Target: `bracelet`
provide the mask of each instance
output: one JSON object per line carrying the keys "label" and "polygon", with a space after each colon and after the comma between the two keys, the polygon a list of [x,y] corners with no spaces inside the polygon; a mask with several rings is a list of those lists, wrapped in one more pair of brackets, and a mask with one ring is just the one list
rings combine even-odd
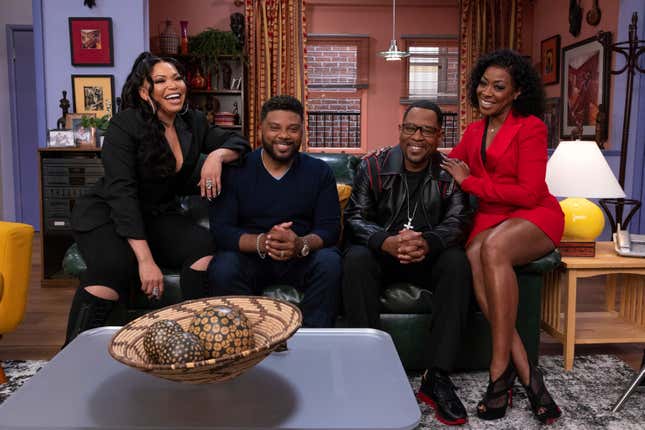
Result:
{"label": "bracelet", "polygon": [[261,237],[264,236],[264,233],[261,233],[257,236],[256,241],[256,249],[258,254],[261,259],[265,259],[267,254],[266,251],[262,252],[260,248]]}

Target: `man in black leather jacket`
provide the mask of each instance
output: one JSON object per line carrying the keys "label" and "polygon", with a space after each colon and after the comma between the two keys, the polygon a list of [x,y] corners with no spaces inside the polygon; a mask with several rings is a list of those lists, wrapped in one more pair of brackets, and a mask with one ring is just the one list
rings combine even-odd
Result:
{"label": "man in black leather jacket", "polygon": [[464,193],[450,175],[439,166],[443,156],[436,150],[441,137],[442,113],[438,106],[428,101],[418,101],[409,106],[404,114],[399,137],[399,145],[363,159],[355,178],[351,198],[345,210],[345,232],[347,240],[343,264],[343,298],[345,315],[350,326],[379,328],[379,297],[384,285],[394,281],[411,283],[432,292],[432,326],[428,339],[419,339],[419,342],[430,342],[433,350],[417,397],[435,408],[439,420],[446,424],[464,424],[468,419],[462,403],[456,395],[448,374],[452,369],[459,346],[461,333],[466,324],[471,291],[471,272],[463,247],[472,219],[468,195]]}

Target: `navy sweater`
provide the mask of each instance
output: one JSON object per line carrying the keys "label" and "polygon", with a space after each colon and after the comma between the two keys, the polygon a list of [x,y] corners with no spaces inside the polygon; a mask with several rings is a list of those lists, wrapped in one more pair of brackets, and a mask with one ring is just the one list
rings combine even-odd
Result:
{"label": "navy sweater", "polygon": [[264,167],[261,160],[261,148],[248,154],[241,167],[225,166],[222,176],[222,193],[211,202],[209,210],[210,227],[218,249],[239,251],[239,239],[243,233],[258,234],[267,232],[275,225],[290,221],[294,222],[291,228],[299,237],[312,233],[317,235],[323,240],[324,246],[332,246],[338,241],[340,230],[340,211],[336,183],[332,170],[325,162],[298,152],[290,170],[278,181],[270,175]]}

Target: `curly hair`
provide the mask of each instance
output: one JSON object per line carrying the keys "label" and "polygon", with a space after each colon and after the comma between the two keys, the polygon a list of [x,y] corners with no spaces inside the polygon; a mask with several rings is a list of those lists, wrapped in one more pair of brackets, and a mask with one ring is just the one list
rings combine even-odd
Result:
{"label": "curly hair", "polygon": [[265,119],[269,112],[277,110],[282,110],[292,112],[298,114],[303,121],[304,119],[304,110],[303,106],[299,100],[292,96],[286,95],[278,95],[269,99],[263,104],[260,117],[262,122]]}
{"label": "curly hair", "polygon": [[[151,75],[152,70],[157,63],[164,62],[172,64],[178,71],[183,78],[183,67],[175,59],[158,57],[148,52],[143,52],[136,58],[131,71],[127,77],[121,93],[121,110],[129,108],[137,110],[140,114],[144,121],[143,135],[139,146],[137,155],[143,167],[144,174],[153,177],[166,177],[174,173],[176,161],[164,135],[164,126],[155,114],[159,107],[159,103],[153,99],[152,95],[154,84]],[[155,105],[154,112],[151,103],[141,98],[138,90],[148,82],[148,92],[150,100]]]}
{"label": "curly hair", "polygon": [[513,86],[516,90],[520,90],[520,95],[513,101],[512,106],[513,111],[522,116],[534,115],[541,118],[545,108],[545,92],[540,78],[537,72],[527,60],[515,51],[507,49],[501,49],[485,55],[479,58],[470,75],[468,86],[468,94],[469,100],[472,106],[478,108],[479,104],[477,93],[477,87],[487,68],[491,66],[497,66],[506,69],[509,73],[511,77]]}

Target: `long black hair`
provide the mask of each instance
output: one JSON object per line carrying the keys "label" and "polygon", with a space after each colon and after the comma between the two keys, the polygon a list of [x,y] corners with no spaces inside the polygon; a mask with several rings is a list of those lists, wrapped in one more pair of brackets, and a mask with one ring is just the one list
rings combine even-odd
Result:
{"label": "long black hair", "polygon": [[[146,176],[166,177],[172,174],[176,167],[176,161],[164,135],[164,126],[155,114],[159,106],[152,96],[154,85],[151,75],[152,69],[157,63],[164,62],[172,64],[178,71],[181,76],[185,76],[183,68],[180,63],[171,58],[164,58],[156,56],[148,52],[143,52],[136,59],[123,87],[121,95],[121,110],[129,108],[137,110],[143,119],[144,125],[141,143],[139,146],[137,155],[143,167],[143,171]],[[145,86],[146,81],[148,89],[149,99],[154,105],[154,112],[150,102],[142,99],[139,93],[140,88]]]}
{"label": "long black hair", "polygon": [[520,95],[512,102],[512,109],[521,116],[534,115],[541,118],[545,108],[545,94],[543,85],[537,72],[533,66],[523,57],[515,51],[508,49],[501,49],[480,57],[473,69],[470,76],[468,88],[468,96],[472,106],[478,108],[479,102],[476,91],[479,83],[487,68],[491,66],[497,66],[506,69],[511,77],[513,86],[516,90],[520,90]]}

